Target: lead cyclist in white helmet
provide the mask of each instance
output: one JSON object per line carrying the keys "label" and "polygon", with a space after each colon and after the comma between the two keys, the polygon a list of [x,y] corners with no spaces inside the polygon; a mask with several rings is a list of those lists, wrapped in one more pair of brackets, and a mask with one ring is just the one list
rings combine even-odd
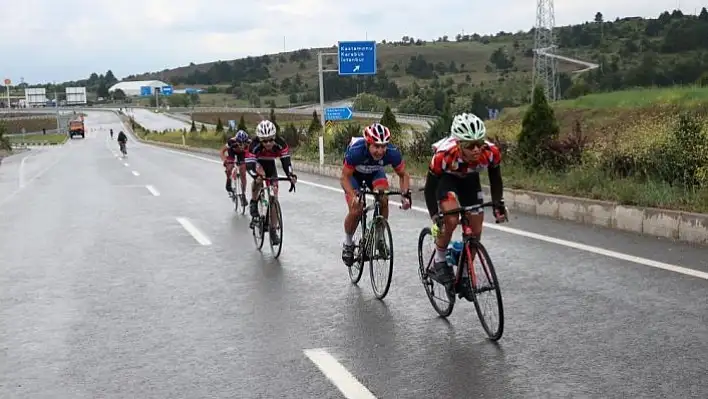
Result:
{"label": "lead cyclist in white helmet", "polygon": [[[491,195],[494,203],[494,214],[498,222],[505,221],[507,212],[503,202],[503,184],[500,167],[501,152],[494,144],[486,140],[486,128],[484,122],[473,113],[462,113],[454,117],[450,130],[450,136],[437,142],[433,146],[434,154],[430,162],[424,190],[426,202],[430,217],[434,218],[439,211],[447,211],[462,207],[484,203],[479,171],[488,169]],[[446,249],[457,226],[459,218],[456,214],[444,217],[442,230],[437,235],[435,256],[433,270],[429,270],[430,277],[442,284],[453,282],[454,276],[445,259]],[[473,232],[477,236],[481,235],[484,217],[481,208],[479,212],[467,213],[466,217]],[[463,286],[459,292],[464,296],[471,295],[471,291]],[[469,282],[463,281],[463,285]]]}
{"label": "lead cyclist in white helmet", "polygon": [[[275,158],[280,158],[283,169],[293,185],[297,182],[297,177],[293,172],[290,154],[288,145],[282,138],[277,136],[277,129],[274,123],[268,120],[263,120],[258,125],[256,129],[256,137],[251,142],[246,153],[246,164],[248,172],[255,180],[252,186],[252,195],[250,203],[250,213],[253,218],[258,217],[258,211],[256,199],[264,178],[277,178],[278,174],[275,162]],[[274,245],[279,245],[279,238],[274,230],[270,232]],[[277,196],[278,190],[277,180],[272,184],[274,195]]]}

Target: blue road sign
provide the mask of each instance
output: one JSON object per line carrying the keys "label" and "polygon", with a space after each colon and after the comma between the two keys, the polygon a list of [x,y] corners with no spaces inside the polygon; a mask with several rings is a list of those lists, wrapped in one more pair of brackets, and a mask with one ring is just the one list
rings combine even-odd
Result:
{"label": "blue road sign", "polygon": [[152,87],[148,86],[141,86],[140,89],[140,95],[143,96],[148,96],[152,95]]}
{"label": "blue road sign", "polygon": [[161,89],[161,94],[165,96],[168,96],[173,94],[173,86],[163,86]]}
{"label": "blue road sign", "polygon": [[338,71],[339,75],[375,75],[377,70],[376,66],[377,62],[376,53],[376,41],[347,41],[349,42],[340,41],[338,44],[338,56],[339,60]]}
{"label": "blue road sign", "polygon": [[325,120],[348,120],[352,119],[353,113],[351,108],[347,107],[338,107],[334,108],[325,108]]}

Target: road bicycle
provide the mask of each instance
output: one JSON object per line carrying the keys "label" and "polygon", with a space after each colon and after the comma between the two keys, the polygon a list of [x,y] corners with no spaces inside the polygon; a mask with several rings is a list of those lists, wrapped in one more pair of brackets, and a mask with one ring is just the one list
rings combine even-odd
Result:
{"label": "road bicycle", "polygon": [[229,194],[234,204],[234,210],[239,213],[239,207],[241,215],[244,215],[248,203],[245,196],[246,189],[246,185],[242,184],[241,179],[241,172],[238,164],[233,162],[233,167],[231,171],[231,184],[232,190]]}
{"label": "road bicycle", "polygon": [[[281,207],[277,198],[273,194],[272,184],[276,181],[291,181],[289,192],[295,191],[295,186],[288,177],[272,178],[264,179],[264,186],[259,190],[257,198],[258,212],[259,216],[252,219],[251,227],[255,245],[258,250],[262,248],[266,231],[268,231],[271,252],[275,258],[278,258],[282,250],[283,234],[283,224]],[[278,243],[274,243],[272,232],[276,232],[279,239]]]}
{"label": "road bicycle", "polygon": [[[442,285],[432,279],[428,274],[434,263],[435,245],[435,238],[430,227],[423,228],[420,233],[418,243],[419,276],[432,306],[440,316],[447,317],[452,313],[457,295],[473,302],[482,327],[493,342],[499,340],[503,334],[504,318],[502,296],[494,266],[488,252],[477,236],[473,235],[467,219],[464,215],[468,212],[474,212],[484,208],[493,206],[492,202],[463,207],[440,213],[436,216],[435,226],[440,230],[444,216],[457,214],[461,220],[463,245],[462,250],[457,257],[456,264],[452,264],[455,277],[453,283]],[[493,327],[492,316],[486,316],[480,298],[481,294],[491,292],[497,306],[491,305],[490,310],[497,307],[498,319],[497,327]],[[424,240],[429,236],[433,239],[432,250],[428,257],[424,253]],[[442,286],[446,298],[436,296],[435,284]],[[447,307],[439,305],[436,299],[447,300]],[[475,267],[470,263],[481,264],[481,271],[475,271]],[[473,253],[475,253],[474,262],[470,262]]]}
{"label": "road bicycle", "polygon": [[[393,272],[394,256],[392,236],[388,221],[381,214],[381,200],[382,196],[402,195],[401,191],[387,190],[370,191],[367,187],[362,187],[357,195],[363,206],[363,210],[357,222],[357,228],[354,239],[354,262],[348,269],[349,276],[353,284],[357,284],[361,278],[364,267],[364,262],[369,262],[370,275],[372,288],[377,299],[383,299],[389,291]],[[388,267],[383,270],[383,275],[378,278],[374,270],[373,263],[376,260],[388,261]],[[373,203],[367,206],[366,199],[367,194],[375,196]],[[367,213],[373,209],[373,218],[367,223]],[[388,238],[388,245],[385,244]]]}
{"label": "road bicycle", "polygon": [[119,142],[119,144],[120,150],[124,157],[127,156],[126,142]]}

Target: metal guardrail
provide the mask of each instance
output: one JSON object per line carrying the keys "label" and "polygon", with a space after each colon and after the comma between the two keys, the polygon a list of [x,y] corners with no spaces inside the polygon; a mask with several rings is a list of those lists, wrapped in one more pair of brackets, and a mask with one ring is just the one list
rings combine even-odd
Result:
{"label": "metal guardrail", "polygon": [[[236,107],[173,107],[169,109],[161,109],[170,113],[209,112],[259,113],[266,114],[270,112],[270,108]],[[146,109],[153,110],[154,108],[149,107],[133,106],[130,104],[111,104],[88,107],[59,107],[59,111],[99,111],[104,110],[116,111],[120,108]],[[399,121],[410,120],[408,121],[424,122],[436,120],[436,116],[426,115],[422,115],[394,113]],[[312,109],[279,108],[275,108],[277,114],[302,114],[300,115],[312,114]],[[354,111],[353,117],[372,118],[382,118],[382,113]],[[13,109],[13,113],[47,113],[46,109]]]}

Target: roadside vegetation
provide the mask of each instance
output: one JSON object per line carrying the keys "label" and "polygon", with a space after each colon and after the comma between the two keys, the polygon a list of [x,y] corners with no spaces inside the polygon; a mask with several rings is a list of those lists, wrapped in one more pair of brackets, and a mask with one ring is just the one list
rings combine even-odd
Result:
{"label": "roadside vegetation", "polygon": [[46,135],[28,135],[23,138],[22,136],[12,136],[8,138],[11,143],[37,143],[46,142],[52,144],[61,144],[68,140],[68,135],[64,134],[48,134]]}
{"label": "roadside vegetation", "polygon": [[[21,134],[24,127],[26,132],[40,132],[44,129],[49,130],[56,129],[57,125],[56,117],[46,117],[48,118],[32,119],[23,119],[19,118],[5,119],[0,118],[0,119],[5,125],[7,130],[7,134]],[[27,117],[27,114],[23,115]]]}

